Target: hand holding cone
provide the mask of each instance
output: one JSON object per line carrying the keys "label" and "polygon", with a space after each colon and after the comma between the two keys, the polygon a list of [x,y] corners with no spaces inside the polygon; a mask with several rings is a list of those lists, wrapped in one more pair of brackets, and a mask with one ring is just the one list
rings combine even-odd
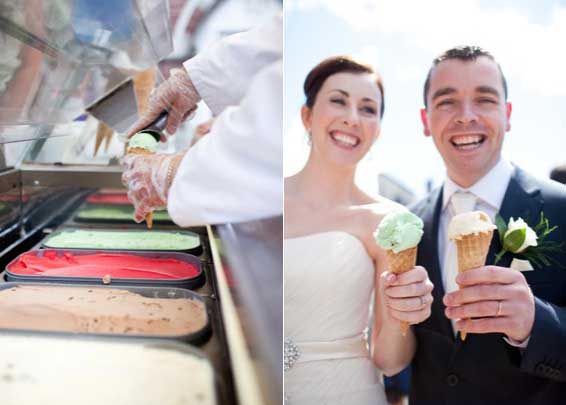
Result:
{"label": "hand holding cone", "polygon": [[[147,149],[142,148],[138,147],[134,147],[132,148],[128,148],[127,151],[128,155],[129,154],[150,155],[154,153]],[[145,217],[146,224],[148,229],[151,229],[153,224],[153,212],[149,212]]]}
{"label": "hand holding cone", "polygon": [[[468,270],[484,266],[495,227],[488,215],[481,211],[474,211],[457,215],[453,217],[448,227],[448,237],[456,242],[458,265],[458,272],[461,273]],[[463,342],[468,334],[464,331],[460,331],[460,336]]]}
{"label": "hand holding cone", "polygon": [[[417,248],[415,245],[415,247],[403,250],[396,254],[393,250],[386,250],[387,257],[390,271],[395,274],[400,274],[410,270],[416,266]],[[408,330],[409,324],[405,321],[401,321],[401,331],[403,336],[405,336]]]}
{"label": "hand holding cone", "polygon": [[[407,211],[402,211],[389,214],[385,216],[379,225],[375,233],[375,237],[377,244],[385,250],[387,256],[389,271],[395,274],[400,274],[408,271],[414,268],[416,264],[417,246],[421,239],[423,232],[423,223],[421,219],[415,215]],[[401,331],[403,336],[406,336],[409,325],[406,321],[401,321]]]}

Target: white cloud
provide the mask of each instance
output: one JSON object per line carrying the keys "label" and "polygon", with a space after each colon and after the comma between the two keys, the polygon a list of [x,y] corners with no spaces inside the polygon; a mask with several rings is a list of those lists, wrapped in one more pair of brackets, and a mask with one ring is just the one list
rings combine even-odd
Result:
{"label": "white cloud", "polygon": [[[353,0],[286,0],[287,11],[299,10],[301,11],[325,8],[348,23],[353,31],[364,31],[399,35],[409,47],[406,51],[411,51],[410,44],[430,54],[431,58],[446,49],[459,44],[469,44],[480,45],[491,51],[500,62],[508,78],[516,83],[520,83],[535,93],[547,96],[566,95],[566,53],[558,52],[563,46],[563,42],[566,37],[566,7],[555,7],[544,25],[532,22],[527,16],[518,9],[509,8],[481,7],[478,0],[437,0],[421,1],[407,0],[385,1]],[[542,75],[540,65],[545,66]]]}
{"label": "white cloud", "polygon": [[358,51],[353,53],[353,57],[360,62],[368,64],[372,66],[378,66],[379,56],[378,49],[376,45],[365,45]]}

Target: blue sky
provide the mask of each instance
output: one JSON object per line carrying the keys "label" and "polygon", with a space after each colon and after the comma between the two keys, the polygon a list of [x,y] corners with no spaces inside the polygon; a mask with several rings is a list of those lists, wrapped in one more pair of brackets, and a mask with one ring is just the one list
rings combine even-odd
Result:
{"label": "blue sky", "polygon": [[566,0],[556,1],[430,0],[425,2],[416,0],[286,0],[285,5],[284,172],[287,177],[302,168],[308,152],[305,133],[300,122],[299,111],[303,102],[302,83],[309,70],[324,57],[339,54],[351,54],[375,66],[385,81],[386,109],[380,138],[360,166],[357,182],[369,192],[375,193],[376,172],[391,174],[420,195],[424,194],[427,179],[439,185],[446,172],[431,139],[423,135],[419,115],[422,104],[422,86],[432,59],[447,48],[462,44],[479,45],[492,52],[501,64],[509,85],[509,99],[513,104],[511,131],[506,134],[503,154],[513,162],[539,177],[547,177],[553,167],[566,162],[566,56],[561,50],[566,39]]}

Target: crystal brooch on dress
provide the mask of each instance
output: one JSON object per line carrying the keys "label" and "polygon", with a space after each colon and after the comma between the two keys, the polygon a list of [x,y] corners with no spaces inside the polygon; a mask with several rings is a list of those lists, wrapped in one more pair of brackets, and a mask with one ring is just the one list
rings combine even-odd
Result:
{"label": "crystal brooch on dress", "polygon": [[295,343],[292,338],[286,338],[284,341],[284,372],[286,372],[292,368],[295,363],[301,355],[301,353],[299,349]]}

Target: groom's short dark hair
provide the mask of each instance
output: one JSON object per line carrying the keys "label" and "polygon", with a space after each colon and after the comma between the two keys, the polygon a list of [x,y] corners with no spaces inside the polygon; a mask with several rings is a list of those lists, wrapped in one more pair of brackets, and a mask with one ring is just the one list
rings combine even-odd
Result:
{"label": "groom's short dark hair", "polygon": [[488,58],[496,63],[501,75],[504,92],[505,100],[507,100],[508,92],[506,79],[500,66],[491,53],[484,49],[478,46],[459,46],[447,50],[433,60],[433,64],[429,70],[427,76],[424,86],[424,102],[425,108],[428,108],[427,101],[427,96],[430,85],[430,80],[433,69],[440,63],[445,60],[456,59],[462,61],[474,61],[478,58],[483,56]]}

